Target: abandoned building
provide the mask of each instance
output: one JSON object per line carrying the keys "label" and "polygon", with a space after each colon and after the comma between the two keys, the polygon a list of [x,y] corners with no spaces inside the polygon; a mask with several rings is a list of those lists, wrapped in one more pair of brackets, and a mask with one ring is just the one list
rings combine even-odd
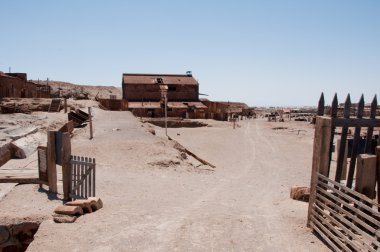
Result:
{"label": "abandoned building", "polygon": [[19,98],[50,98],[50,86],[46,85],[41,85],[31,81],[27,80],[27,73],[4,73],[0,72],[0,98],[6,97]]}
{"label": "abandoned building", "polygon": [[135,116],[148,117],[165,117],[165,98],[167,103],[167,115],[170,117],[193,118],[205,118],[207,108],[199,99],[199,82],[192,76],[191,72],[187,72],[185,75],[177,74],[139,74],[127,73],[123,74],[122,84],[123,98],[125,102],[125,108],[131,111]]}
{"label": "abandoned building", "polygon": [[255,116],[255,113],[253,108],[249,108],[245,103],[235,102],[231,102],[211,101],[207,99],[202,99],[202,103],[206,105],[208,109],[207,110],[206,117],[207,119],[211,119],[225,121],[229,120],[231,118],[240,116],[244,116],[251,117]]}

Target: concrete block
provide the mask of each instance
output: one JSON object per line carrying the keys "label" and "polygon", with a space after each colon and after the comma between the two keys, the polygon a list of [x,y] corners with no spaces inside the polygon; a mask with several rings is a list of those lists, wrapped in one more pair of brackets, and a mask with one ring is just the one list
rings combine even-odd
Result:
{"label": "concrete block", "polygon": [[52,216],[54,217],[53,218],[54,222],[59,223],[72,223],[76,221],[77,217],[78,216],[70,216],[66,215],[56,214]]}

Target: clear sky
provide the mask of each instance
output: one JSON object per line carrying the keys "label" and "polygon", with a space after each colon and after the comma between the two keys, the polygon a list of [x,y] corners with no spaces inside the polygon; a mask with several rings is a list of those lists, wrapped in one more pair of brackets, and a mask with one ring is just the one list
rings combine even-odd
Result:
{"label": "clear sky", "polygon": [[269,0],[225,1],[221,0],[163,1],[156,0],[124,1],[67,0],[63,1],[41,0],[2,0],[0,7],[0,71],[27,72],[29,79],[51,79],[81,84],[121,86],[122,73],[184,73],[190,69],[200,84],[200,93],[210,94],[209,99],[218,100],[243,101],[253,106],[268,105],[286,106],[291,105],[316,105],[321,91],[325,92],[326,99],[330,102],[335,91],[342,102],[347,93],[351,93],[354,103],[362,92],[369,103],[375,93],[380,94],[380,0]]}

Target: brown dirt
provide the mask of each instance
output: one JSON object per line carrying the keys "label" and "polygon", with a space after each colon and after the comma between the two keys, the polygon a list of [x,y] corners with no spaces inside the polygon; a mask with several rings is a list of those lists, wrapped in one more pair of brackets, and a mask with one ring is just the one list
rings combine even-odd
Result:
{"label": "brown dirt", "polygon": [[[53,222],[51,215],[55,206],[61,204],[60,199],[54,199],[33,185],[17,186],[0,201],[0,215],[16,217],[39,215],[50,218],[41,224],[28,251],[250,251],[329,251],[306,227],[307,203],[291,200],[289,196],[290,186],[308,185],[310,179],[313,133],[313,127],[303,122],[270,123],[262,119],[237,122],[239,126],[234,130],[231,123],[204,120],[213,127],[168,129],[169,135],[185,147],[216,166],[215,170],[203,165],[191,157],[183,158],[180,150],[174,148],[174,143],[164,138],[164,128],[154,127],[156,135],[149,133],[153,126],[140,122],[128,112],[112,112],[94,109],[94,138],[90,141],[88,128],[77,129],[72,140],[72,154],[96,157],[97,169],[97,195],[105,202],[102,210],[79,217],[74,224],[58,224]],[[287,127],[273,131],[272,127]]]}

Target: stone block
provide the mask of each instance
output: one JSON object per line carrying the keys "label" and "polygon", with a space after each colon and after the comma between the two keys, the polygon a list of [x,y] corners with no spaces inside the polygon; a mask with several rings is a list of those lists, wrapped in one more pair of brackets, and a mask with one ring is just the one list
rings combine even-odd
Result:
{"label": "stone block", "polygon": [[88,199],[91,203],[92,210],[95,211],[101,209],[103,207],[103,203],[101,199],[97,197],[89,197]]}
{"label": "stone block", "polygon": [[77,206],[81,207],[84,213],[90,213],[92,212],[91,201],[89,200],[76,200],[74,201],[68,202],[64,205],[71,206]]}
{"label": "stone block", "polygon": [[301,187],[297,186],[293,186],[295,187],[291,187],[290,194],[290,198],[294,199],[295,200],[303,201],[307,202],[309,201],[310,193],[310,188],[308,187],[301,186],[303,187]]}

